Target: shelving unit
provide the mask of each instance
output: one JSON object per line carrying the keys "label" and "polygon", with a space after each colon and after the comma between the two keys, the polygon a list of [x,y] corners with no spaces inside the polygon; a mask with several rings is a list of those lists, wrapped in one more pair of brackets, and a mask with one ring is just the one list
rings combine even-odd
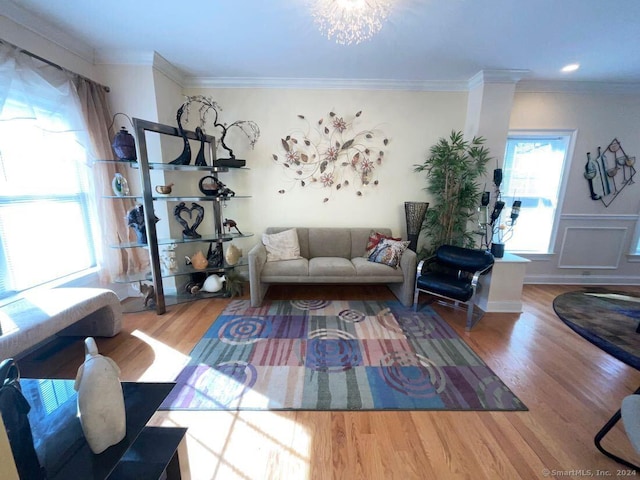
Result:
{"label": "shelving unit", "polygon": [[[204,141],[209,147],[211,165],[204,166],[190,165],[180,165],[158,162],[150,162],[146,134],[150,132],[182,138],[178,128],[135,118],[133,122],[140,155],[140,160],[127,162],[131,167],[139,169],[142,196],[108,197],[116,199],[129,198],[143,203],[147,240],[147,244],[128,242],[113,246],[117,248],[147,248],[150,256],[151,271],[120,278],[115,281],[125,283],[151,281],[154,285],[156,314],[165,314],[167,305],[195,300],[203,297],[220,296],[224,293],[211,293],[199,292],[197,298],[188,293],[178,293],[174,296],[165,296],[163,278],[186,276],[205,273],[210,274],[219,273],[223,274],[239,265],[230,266],[224,262],[223,243],[239,238],[253,236],[249,233],[224,233],[221,203],[249,197],[237,195],[224,197],[201,195],[159,195],[155,193],[150,174],[152,170],[191,172],[201,171],[210,176],[228,172],[235,167],[220,167],[215,165],[215,138],[206,134],[203,140],[193,131],[184,131],[186,138],[199,142]],[[212,210],[214,222],[213,232],[209,232],[198,238],[158,238],[154,205],[158,202],[200,202],[211,205],[211,209],[205,207],[205,212]],[[219,251],[220,262],[203,269],[196,269],[191,266],[180,266],[174,271],[162,270],[159,245],[207,243]],[[240,171],[245,168],[235,168]]]}

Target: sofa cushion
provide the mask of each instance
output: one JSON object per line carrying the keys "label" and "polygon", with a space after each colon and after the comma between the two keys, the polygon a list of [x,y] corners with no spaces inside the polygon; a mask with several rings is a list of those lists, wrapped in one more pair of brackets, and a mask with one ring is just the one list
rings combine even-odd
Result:
{"label": "sofa cushion", "polygon": [[356,269],[358,278],[364,279],[367,278],[374,278],[391,282],[394,281],[402,282],[404,279],[402,270],[398,268],[394,268],[384,264],[372,262],[363,257],[356,257],[351,260]]}
{"label": "sofa cushion", "polygon": [[347,228],[314,228],[309,230],[309,258],[324,257],[340,257],[348,260],[352,257],[351,252],[351,231]]}
{"label": "sofa cushion", "polygon": [[277,276],[284,276],[288,277],[293,276],[309,276],[309,261],[303,257],[298,259],[284,260],[265,263],[261,274],[266,277]]}
{"label": "sofa cushion", "polygon": [[309,276],[354,276],[357,272],[352,262],[348,259],[337,257],[317,257],[309,259]]}
{"label": "sofa cushion", "polygon": [[300,258],[300,248],[296,229],[290,229],[278,233],[268,234],[262,234],[262,242],[265,246],[267,251],[267,262],[282,260],[287,260]]}

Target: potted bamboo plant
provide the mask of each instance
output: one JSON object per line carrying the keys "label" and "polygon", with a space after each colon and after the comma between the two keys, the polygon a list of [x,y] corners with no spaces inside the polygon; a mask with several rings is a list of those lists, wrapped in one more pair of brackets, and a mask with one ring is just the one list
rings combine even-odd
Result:
{"label": "potted bamboo plant", "polygon": [[449,138],[441,138],[430,150],[429,155],[422,164],[415,165],[414,172],[426,173],[427,185],[425,189],[431,196],[430,205],[422,229],[427,241],[419,253],[419,257],[423,258],[433,253],[440,245],[449,244],[473,248],[476,238],[469,224],[476,212],[481,194],[477,179],[485,174],[487,163],[490,159],[488,149],[483,145],[485,140],[481,137],[475,137],[469,142],[464,139],[462,132],[452,131]]}

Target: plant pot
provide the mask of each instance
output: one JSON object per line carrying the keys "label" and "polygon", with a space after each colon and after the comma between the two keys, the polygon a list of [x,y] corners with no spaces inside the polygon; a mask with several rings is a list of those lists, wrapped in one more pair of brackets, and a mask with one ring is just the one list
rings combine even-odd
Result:
{"label": "plant pot", "polygon": [[495,258],[501,258],[505,255],[504,254],[505,245],[500,243],[492,243],[490,251]]}

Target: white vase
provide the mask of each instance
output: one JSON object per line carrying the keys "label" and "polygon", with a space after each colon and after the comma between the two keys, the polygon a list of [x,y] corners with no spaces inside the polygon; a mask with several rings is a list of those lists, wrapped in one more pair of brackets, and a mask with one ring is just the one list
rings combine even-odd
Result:
{"label": "white vase", "polygon": [[214,274],[209,276],[205,281],[201,289],[203,291],[212,293],[217,292],[222,289],[223,283],[226,279],[225,276],[219,276]]}
{"label": "white vase", "polygon": [[78,412],[82,429],[88,444],[93,453],[98,454],[121,441],[126,436],[126,415],[122,388],[119,378],[120,370],[113,360],[99,354],[95,341],[91,336],[85,339],[85,361],[78,370],[74,386],[77,393]]}

